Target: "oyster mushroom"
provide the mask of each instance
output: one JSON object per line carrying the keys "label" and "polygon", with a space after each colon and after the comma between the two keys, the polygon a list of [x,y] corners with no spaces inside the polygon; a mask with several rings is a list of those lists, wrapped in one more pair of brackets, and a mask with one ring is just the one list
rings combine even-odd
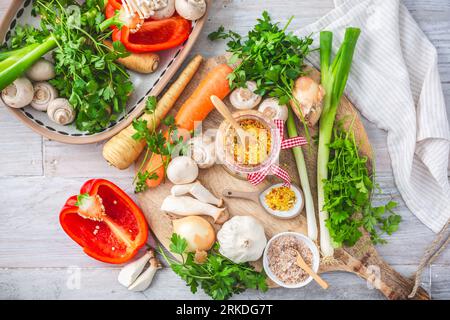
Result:
{"label": "oyster mushroom", "polygon": [[196,20],[200,18],[205,14],[206,10],[206,4],[205,0],[175,0],[175,8],[179,15],[188,20]]}
{"label": "oyster mushroom", "polygon": [[[174,15],[175,11],[175,0],[167,0],[165,1],[166,5],[165,6],[161,5],[160,4],[159,9],[154,10],[154,14],[152,16],[153,19],[159,20],[168,18]],[[164,1],[160,1],[161,3]]]}
{"label": "oyster mushroom", "polygon": [[312,79],[308,77],[302,77],[298,78],[295,82],[294,88],[292,93],[296,101],[291,100],[290,104],[295,113],[300,119],[304,119],[307,125],[311,127],[315,125],[319,119],[322,111],[322,102],[325,92],[322,86]]}
{"label": "oyster mushroom", "polygon": [[39,111],[46,111],[50,102],[57,98],[58,94],[55,88],[50,84],[46,82],[38,82],[34,84],[34,96],[30,106]]}
{"label": "oyster mushroom", "polygon": [[47,113],[49,118],[54,122],[62,125],[66,125],[74,121],[75,117],[75,111],[67,99],[63,98],[57,98],[50,102],[47,109]]}
{"label": "oyster mushroom", "polygon": [[44,59],[40,59],[29,69],[27,70],[26,74],[29,79],[33,81],[46,81],[54,78],[55,77],[55,73],[54,66],[50,61]]}
{"label": "oyster mushroom", "polygon": [[10,107],[15,108],[20,108],[24,107],[28,105],[32,102],[34,93],[33,84],[26,78],[22,77],[17,79],[11,84],[2,90],[1,95],[4,103]]}
{"label": "oyster mushroom", "polygon": [[264,114],[271,119],[279,119],[285,121],[287,120],[288,116],[288,110],[286,105],[280,105],[277,99],[275,98],[270,98],[263,100],[258,109],[258,111]]}
{"label": "oyster mushroom", "polygon": [[261,102],[262,97],[254,93],[257,88],[256,82],[251,81],[246,81],[247,88],[238,88],[233,91],[230,95],[230,101],[233,106],[237,109],[242,110],[246,110],[251,109],[257,106]]}

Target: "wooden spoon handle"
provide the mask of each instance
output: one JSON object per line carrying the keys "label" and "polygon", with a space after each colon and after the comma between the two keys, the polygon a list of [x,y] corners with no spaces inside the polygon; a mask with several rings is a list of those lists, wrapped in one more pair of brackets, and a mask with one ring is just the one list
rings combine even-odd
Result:
{"label": "wooden spoon handle", "polygon": [[297,256],[297,264],[311,276],[323,289],[327,289],[329,286],[327,282],[326,282],[315,272],[312,269],[303,259],[299,253]]}
{"label": "wooden spoon handle", "polygon": [[259,204],[259,192],[247,192],[237,191],[229,189],[224,189],[222,193],[224,197],[233,198],[240,198],[250,200]]}
{"label": "wooden spoon handle", "polygon": [[236,131],[239,131],[241,128],[238,122],[235,120],[230,111],[223,101],[221,99],[214,95],[213,94],[210,98],[212,103],[219,112],[225,119],[227,121],[233,126]]}

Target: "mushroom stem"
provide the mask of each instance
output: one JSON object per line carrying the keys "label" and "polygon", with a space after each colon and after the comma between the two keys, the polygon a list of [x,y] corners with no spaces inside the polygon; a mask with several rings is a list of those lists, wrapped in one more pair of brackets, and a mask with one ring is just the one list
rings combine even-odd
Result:
{"label": "mushroom stem", "polygon": [[206,203],[212,204],[220,208],[223,204],[223,199],[215,197],[211,192],[198,181],[195,182],[190,184],[180,185],[174,185],[171,190],[171,194],[174,196],[180,196],[190,194],[200,201]]}
{"label": "mushroom stem", "polygon": [[143,291],[147,289],[150,285],[155,275],[157,270],[161,268],[161,265],[159,261],[156,257],[155,253],[153,249],[150,249],[148,253],[150,257],[149,261],[150,265],[148,269],[146,270],[141,274],[139,276],[128,288],[128,290],[133,291]]}

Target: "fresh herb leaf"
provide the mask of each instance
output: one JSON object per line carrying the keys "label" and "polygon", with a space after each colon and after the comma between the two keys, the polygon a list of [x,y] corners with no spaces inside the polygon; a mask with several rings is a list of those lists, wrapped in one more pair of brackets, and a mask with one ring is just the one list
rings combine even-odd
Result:
{"label": "fresh herb leaf", "polygon": [[149,96],[147,99],[145,107],[145,113],[149,114],[153,114],[156,108],[157,104],[157,100],[155,96]]}
{"label": "fresh herb leaf", "polygon": [[169,264],[173,271],[183,279],[190,288],[192,293],[196,293],[199,287],[203,289],[205,293],[216,300],[223,300],[228,299],[235,294],[239,294],[249,288],[254,289],[258,289],[263,292],[268,291],[265,272],[258,272],[251,266],[247,263],[237,264],[231,261],[219,253],[219,246],[217,242],[208,254],[206,262],[199,264],[195,262],[194,253],[190,252],[186,252],[187,246],[187,241],[177,234],[173,234],[169,248],[171,252],[182,257],[182,262],[176,261],[167,257],[164,251],[160,247],[160,252]]}
{"label": "fresh herb leaf", "polygon": [[[251,80],[257,82],[257,88],[256,93],[263,96],[267,94],[270,96],[278,99],[280,104],[288,104],[291,100],[295,101],[292,94],[295,79],[303,74],[303,61],[310,51],[309,47],[313,41],[311,37],[300,38],[291,33],[287,33],[286,30],[292,20],[293,16],[282,29],[278,23],[273,23],[267,11],[263,11],[262,18],[257,19],[257,23],[252,30],[250,30],[245,38],[232,31],[226,32],[223,26],[208,35],[209,40],[227,39],[228,52],[232,53],[232,57],[228,63],[232,64],[237,61],[242,61],[229,76],[229,80],[231,88],[242,87],[246,87],[246,81]],[[308,135],[307,127],[304,122],[306,134]]]}
{"label": "fresh herb leaf", "polygon": [[367,157],[360,157],[356,141],[352,133],[344,131],[340,123],[334,131],[333,139],[329,146],[331,151],[330,158],[328,163],[329,177],[324,183],[325,203],[323,209],[329,213],[329,218],[325,222],[335,245],[340,246],[344,244],[351,247],[362,237],[361,226],[369,233],[374,243],[385,243],[381,236],[385,234],[390,235],[398,229],[401,217],[392,211],[397,204],[392,201],[383,206],[375,207],[371,206],[371,198],[374,187],[373,178],[366,167]]}
{"label": "fresh herb leaf", "polygon": [[143,172],[138,172],[136,177],[135,188],[135,193],[139,193],[147,190],[148,188],[147,184],[146,183],[147,180],[157,180],[158,178],[157,174],[155,172],[151,173],[147,171]]}

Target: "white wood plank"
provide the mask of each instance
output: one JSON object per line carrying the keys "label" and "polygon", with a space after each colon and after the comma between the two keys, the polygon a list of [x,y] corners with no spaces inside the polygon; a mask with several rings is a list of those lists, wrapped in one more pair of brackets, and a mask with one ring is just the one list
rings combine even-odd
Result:
{"label": "white wood plank", "polygon": [[63,144],[52,140],[44,139],[45,160],[44,165],[44,171],[46,176],[53,177],[79,177],[118,178],[127,177],[131,180],[134,174],[134,165],[125,170],[120,170],[107,164],[102,155],[102,151],[104,143],[98,143],[86,145],[73,145]]}
{"label": "white wood plank", "polygon": [[444,299],[448,300],[450,296],[450,265],[444,265],[438,264],[431,266],[431,285],[432,295],[433,299]]}
{"label": "white wood plank", "polygon": [[42,137],[38,135],[15,119],[6,108],[0,98],[0,176],[28,176],[43,175],[43,169],[42,164],[43,160],[42,145]]}
{"label": "white wood plank", "polygon": [[[129,292],[126,288],[122,286],[116,281],[119,269],[103,268],[88,269],[72,266],[68,268],[47,268],[31,269],[11,268],[0,269],[0,299],[117,299],[121,300],[128,299],[146,299],[150,300],[163,299],[180,299],[187,300],[210,299],[200,288],[198,293],[193,295],[183,281],[169,269],[165,268],[158,271],[150,288],[142,293]],[[232,298],[246,300],[283,299],[385,299],[376,289],[369,289],[365,281],[352,274],[344,273],[323,274],[324,279],[329,282],[330,286],[328,290],[321,289],[317,284],[313,283],[304,288],[296,289],[272,289],[264,294],[254,290],[249,290]],[[408,274],[413,272],[411,266],[397,266],[398,271]],[[429,289],[429,272],[426,272],[422,284],[424,288]],[[74,280],[79,275],[79,282]],[[79,283],[78,290],[75,284]]]}

